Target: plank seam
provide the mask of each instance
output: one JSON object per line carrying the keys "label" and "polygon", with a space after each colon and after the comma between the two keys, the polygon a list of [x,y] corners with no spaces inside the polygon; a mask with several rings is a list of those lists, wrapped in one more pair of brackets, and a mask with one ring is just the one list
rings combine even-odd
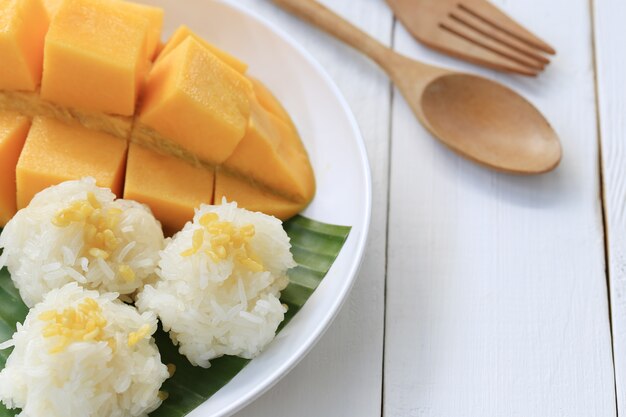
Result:
{"label": "plank seam", "polygon": [[[387,174],[387,195],[386,214],[385,237],[385,258],[383,300],[384,305],[383,312],[383,336],[382,361],[381,406],[381,417],[385,416],[385,380],[386,376],[385,372],[386,350],[387,309],[387,291],[389,252],[389,234],[390,226],[389,221],[390,217],[391,187],[391,173],[392,153],[393,131],[393,116],[395,89],[393,82],[389,79],[389,113],[388,136],[389,140],[388,151]],[[395,50],[395,36],[397,23],[397,19],[394,14],[391,29],[391,34],[390,47]]]}
{"label": "plank seam", "polygon": [[599,184],[599,193],[601,208],[601,217],[603,234],[604,254],[606,284],[607,290],[607,299],[609,326],[611,341],[611,358],[613,365],[613,376],[615,407],[615,416],[619,417],[617,381],[617,372],[615,358],[615,347],[611,284],[609,243],[608,216],[606,200],[607,199],[604,181],[604,172],[601,119],[598,56],[596,38],[595,0],[589,0],[591,43],[594,87],[594,97],[596,124],[596,133],[598,144],[598,162]]}

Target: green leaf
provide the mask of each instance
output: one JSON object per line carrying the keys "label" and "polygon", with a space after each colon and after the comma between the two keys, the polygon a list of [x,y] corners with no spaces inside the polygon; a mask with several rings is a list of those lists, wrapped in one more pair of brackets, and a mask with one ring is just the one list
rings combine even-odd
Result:
{"label": "green leaf", "polygon": [[[326,275],[342,248],[350,231],[350,227],[325,224],[301,216],[297,216],[283,224],[291,240],[293,254],[298,266],[289,271],[290,284],[282,293],[281,300],[289,309],[279,331],[294,317],[318,286]],[[186,415],[210,397],[230,381],[250,361],[237,357],[227,356],[211,361],[211,368],[207,369],[191,366],[185,357],[181,356],[166,334],[160,330],[155,335],[164,363],[173,363],[177,369],[175,375],[165,383],[162,389],[170,395],[159,409],[152,413],[150,417],[181,417]],[[15,330],[16,323],[24,320],[28,310],[21,300],[6,270],[1,270],[0,275],[0,342],[8,340]],[[7,410],[0,403],[0,417],[16,416],[17,410]],[[0,370],[4,367],[9,351],[0,351]]]}

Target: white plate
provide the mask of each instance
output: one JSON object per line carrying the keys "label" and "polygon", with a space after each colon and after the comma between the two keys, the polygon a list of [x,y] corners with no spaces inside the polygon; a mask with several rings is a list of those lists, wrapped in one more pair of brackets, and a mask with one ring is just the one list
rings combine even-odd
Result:
{"label": "white plate", "polygon": [[318,187],[316,197],[303,214],[313,219],[334,224],[353,226],[349,238],[329,273],[304,307],[264,352],[239,373],[233,380],[193,412],[189,416],[223,416],[232,414],[266,391],[298,363],[326,330],[346,298],[358,271],[364,251],[370,221],[371,199],[371,179],[365,148],[355,120],[340,92],[318,63],[306,52],[275,26],[233,3],[202,0],[144,0],[143,2],[159,6],[165,9],[164,37],[168,37],[179,25],[184,24],[206,39],[247,62],[250,66],[249,73],[265,82],[286,107],[296,123],[311,157]]}

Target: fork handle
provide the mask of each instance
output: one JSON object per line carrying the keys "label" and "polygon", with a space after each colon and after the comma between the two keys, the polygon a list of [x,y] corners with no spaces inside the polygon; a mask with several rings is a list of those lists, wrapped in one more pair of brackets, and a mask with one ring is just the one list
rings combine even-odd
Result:
{"label": "fork handle", "polygon": [[391,49],[385,46],[369,35],[356,27],[321,4],[314,0],[271,0],[276,4],[333,36],[339,39],[368,56],[384,68],[387,68],[388,62],[391,56],[396,54]]}

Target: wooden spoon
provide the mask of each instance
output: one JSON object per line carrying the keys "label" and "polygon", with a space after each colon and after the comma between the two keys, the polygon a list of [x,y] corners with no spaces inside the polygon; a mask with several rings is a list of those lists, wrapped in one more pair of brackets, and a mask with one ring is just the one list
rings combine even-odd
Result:
{"label": "wooden spoon", "polygon": [[512,90],[500,84],[478,76],[456,72],[424,64],[396,53],[369,36],[314,0],[272,0],[277,4],[341,40],[367,55],[383,68],[403,95],[422,124],[438,139],[458,154],[469,159],[500,171],[523,174],[537,174],[553,170],[561,160],[561,146],[557,135],[543,115],[530,103]]}

